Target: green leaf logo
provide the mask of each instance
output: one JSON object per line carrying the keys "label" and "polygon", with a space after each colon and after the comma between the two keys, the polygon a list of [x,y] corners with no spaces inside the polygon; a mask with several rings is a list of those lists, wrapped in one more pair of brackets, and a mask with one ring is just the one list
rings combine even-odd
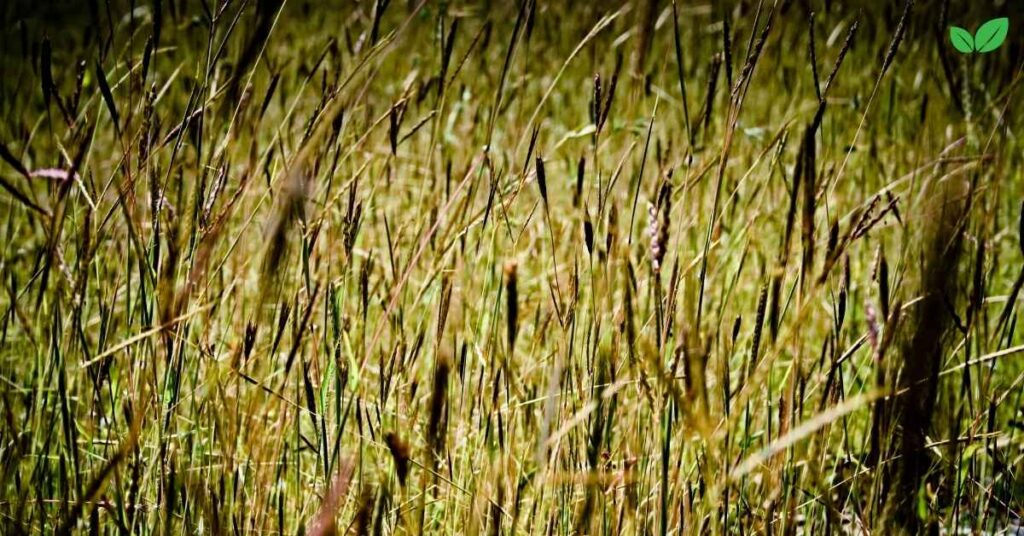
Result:
{"label": "green leaf logo", "polygon": [[998,49],[1004,41],[1008,33],[1009,22],[1007,18],[997,18],[984,23],[976,32],[974,38],[975,49],[981,53],[986,53]]}
{"label": "green leaf logo", "polygon": [[974,52],[985,53],[993,51],[999,48],[1007,37],[1009,26],[1009,18],[997,18],[988,21],[981,25],[973,36],[963,28],[955,26],[950,26],[950,39],[955,49],[964,54],[970,54]]}
{"label": "green leaf logo", "polygon": [[950,26],[950,39],[955,49],[964,54],[971,54],[974,50],[974,38],[968,31],[963,28],[955,26]]}

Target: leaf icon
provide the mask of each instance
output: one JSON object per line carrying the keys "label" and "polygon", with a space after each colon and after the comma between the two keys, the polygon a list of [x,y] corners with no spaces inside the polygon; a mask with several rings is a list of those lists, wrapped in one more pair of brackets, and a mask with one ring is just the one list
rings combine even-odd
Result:
{"label": "leaf icon", "polygon": [[974,50],[974,45],[975,41],[973,36],[966,29],[956,26],[950,26],[950,38],[953,45],[958,51],[965,54],[971,54]]}
{"label": "leaf icon", "polygon": [[985,53],[993,51],[1000,47],[1008,34],[1009,18],[997,18],[984,23],[977,31],[974,37],[975,49],[981,53]]}

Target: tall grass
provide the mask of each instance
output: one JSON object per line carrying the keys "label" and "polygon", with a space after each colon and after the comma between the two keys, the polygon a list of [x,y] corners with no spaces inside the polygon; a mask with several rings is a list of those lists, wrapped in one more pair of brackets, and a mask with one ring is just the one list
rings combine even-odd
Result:
{"label": "tall grass", "polygon": [[948,23],[973,27],[1009,8],[924,1],[888,5],[821,0],[700,3],[648,0],[620,4],[539,2],[92,1],[62,5],[16,0],[0,5],[0,160],[0,532],[14,534],[750,534],[1016,534],[1024,514],[1024,342],[1017,326],[1024,252],[1019,99],[1022,44],[968,57],[950,51],[944,36]]}

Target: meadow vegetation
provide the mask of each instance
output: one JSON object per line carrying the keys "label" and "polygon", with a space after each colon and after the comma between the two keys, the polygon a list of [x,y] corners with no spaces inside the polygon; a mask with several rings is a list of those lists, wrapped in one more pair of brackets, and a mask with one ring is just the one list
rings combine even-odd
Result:
{"label": "meadow vegetation", "polygon": [[0,49],[0,534],[1020,534],[1024,503],[1024,336],[1017,330],[1024,272],[1021,82],[1024,43],[1016,29],[997,51],[964,56],[949,42],[949,25],[972,27],[1003,14],[986,2],[791,0],[583,2],[523,1],[105,0],[2,3]]}

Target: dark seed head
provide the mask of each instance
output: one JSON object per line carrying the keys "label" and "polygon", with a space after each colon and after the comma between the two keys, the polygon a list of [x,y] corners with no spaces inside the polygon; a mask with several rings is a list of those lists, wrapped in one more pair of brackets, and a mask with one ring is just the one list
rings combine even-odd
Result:
{"label": "dark seed head", "polygon": [[536,166],[536,175],[541,196],[546,207],[548,203],[548,199],[546,181],[546,176],[543,159],[539,156],[535,160]]}
{"label": "dark seed head", "polygon": [[583,224],[583,228],[585,245],[589,254],[593,254],[593,243],[594,235],[593,226],[588,213],[585,217]]}
{"label": "dark seed head", "polygon": [[511,353],[516,339],[518,322],[518,303],[517,280],[517,263],[514,261],[510,261],[505,264],[504,271],[506,284],[507,320],[507,339],[509,351]]}
{"label": "dark seed head", "polygon": [[409,469],[410,450],[409,445],[394,432],[389,432],[383,436],[394,460],[396,472],[398,476],[400,484],[404,486],[405,484]]}

